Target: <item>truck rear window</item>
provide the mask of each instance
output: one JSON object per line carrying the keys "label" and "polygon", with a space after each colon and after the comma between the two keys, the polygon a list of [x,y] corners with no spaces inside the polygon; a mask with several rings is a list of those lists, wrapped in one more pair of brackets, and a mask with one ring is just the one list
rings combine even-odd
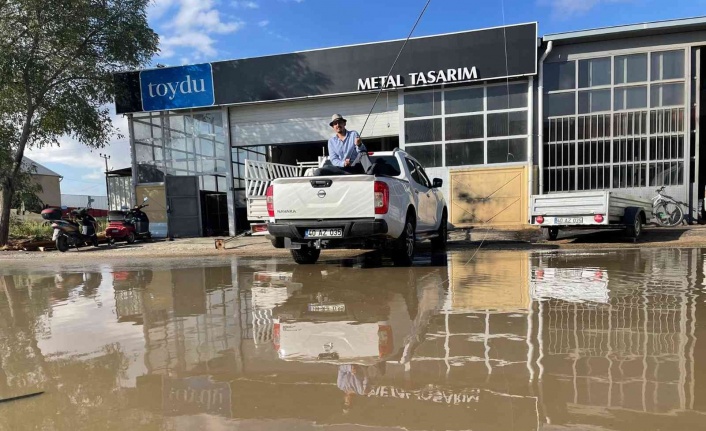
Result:
{"label": "truck rear window", "polygon": [[374,155],[369,156],[372,163],[379,165],[374,169],[374,174],[381,175],[393,176],[397,176],[401,174],[400,167],[398,161],[396,157],[391,155],[385,156],[378,156]]}

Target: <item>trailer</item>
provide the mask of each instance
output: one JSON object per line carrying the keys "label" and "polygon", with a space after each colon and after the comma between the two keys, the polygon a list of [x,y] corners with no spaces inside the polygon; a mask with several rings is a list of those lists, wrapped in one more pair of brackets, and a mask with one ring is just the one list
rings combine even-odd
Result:
{"label": "trailer", "polygon": [[541,227],[545,239],[553,241],[557,239],[559,229],[600,229],[604,228],[619,229],[624,229],[627,236],[635,240],[639,237],[643,230],[643,226],[653,218],[653,210],[651,200],[619,193],[609,190],[598,190],[592,191],[531,195],[530,223],[535,226]]}
{"label": "trailer", "polygon": [[267,189],[275,179],[280,178],[298,177],[303,176],[306,169],[319,166],[320,161],[310,162],[299,162],[295,165],[280,164],[269,162],[257,161],[246,159],[245,164],[246,197],[247,207],[247,216],[249,223],[251,235],[267,235],[267,224],[269,220],[266,199],[266,193]]}

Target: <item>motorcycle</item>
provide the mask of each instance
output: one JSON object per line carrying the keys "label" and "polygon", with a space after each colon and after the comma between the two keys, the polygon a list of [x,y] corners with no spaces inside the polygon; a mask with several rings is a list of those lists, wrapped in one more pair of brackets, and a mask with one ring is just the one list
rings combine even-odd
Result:
{"label": "motorcycle", "polygon": [[67,220],[62,219],[62,210],[58,208],[50,208],[42,211],[41,214],[44,219],[52,222],[53,234],[52,239],[55,243],[57,249],[61,252],[66,252],[72,246],[77,248],[82,245],[92,244],[95,248],[99,246],[97,234],[98,223],[92,215],[88,214],[87,208],[81,208],[70,211],[71,219]]}
{"label": "motorcycle", "polygon": [[141,210],[149,205],[145,202],[149,199],[145,197],[142,204],[136,206],[129,210],[125,207],[125,211],[109,211],[108,216],[108,225],[105,232],[106,237],[111,245],[118,241],[125,241],[129,244],[133,243],[138,239],[142,239],[151,240],[152,236],[149,230],[149,220],[148,215]]}

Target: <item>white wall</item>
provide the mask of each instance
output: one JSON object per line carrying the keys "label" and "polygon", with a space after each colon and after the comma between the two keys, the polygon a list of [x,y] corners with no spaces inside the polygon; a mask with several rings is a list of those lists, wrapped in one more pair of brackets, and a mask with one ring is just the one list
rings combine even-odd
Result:
{"label": "white wall", "polygon": [[[329,140],[333,133],[329,124],[331,116],[336,112],[342,115],[348,120],[347,129],[360,131],[375,99],[375,95],[368,94],[299,101],[290,101],[230,107],[230,128],[233,146],[278,144]],[[395,92],[381,94],[369,119],[362,133],[362,137],[399,136],[399,117],[397,111],[398,96]]]}

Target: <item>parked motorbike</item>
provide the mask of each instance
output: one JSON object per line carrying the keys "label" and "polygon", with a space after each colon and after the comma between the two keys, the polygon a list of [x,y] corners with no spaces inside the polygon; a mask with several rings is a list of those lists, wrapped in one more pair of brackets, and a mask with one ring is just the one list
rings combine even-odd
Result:
{"label": "parked motorbike", "polygon": [[65,253],[72,246],[77,248],[82,245],[92,244],[95,248],[99,246],[97,234],[98,223],[92,215],[88,214],[87,208],[81,208],[71,211],[69,220],[62,219],[62,210],[58,208],[49,208],[40,212],[43,218],[52,222],[53,234],[52,239],[55,243],[58,250]]}
{"label": "parked motorbike", "polygon": [[149,205],[145,202],[149,199],[145,197],[142,204],[129,209],[126,206],[124,211],[108,211],[108,225],[105,232],[106,237],[111,245],[118,241],[125,241],[129,244],[133,243],[138,239],[142,239],[151,240],[151,234],[149,230],[149,220],[148,215],[141,210]]}

